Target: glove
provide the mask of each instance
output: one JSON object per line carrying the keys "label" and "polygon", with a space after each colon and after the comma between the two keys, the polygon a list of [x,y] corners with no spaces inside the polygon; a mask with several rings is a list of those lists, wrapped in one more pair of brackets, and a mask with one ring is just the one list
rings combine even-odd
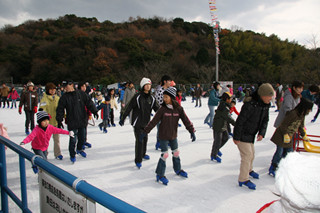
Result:
{"label": "glove", "polygon": [[63,129],[64,129],[64,127],[62,123],[63,122],[58,122],[58,128]]}
{"label": "glove", "polygon": [[192,141],[193,143],[196,139],[195,133],[193,132],[192,131],[191,136]]}
{"label": "glove", "polygon": [[307,142],[311,142],[310,141],[309,137],[305,134],[305,136],[303,136],[303,140]]}
{"label": "glove", "polygon": [[74,132],[73,131],[69,131],[69,136],[73,138],[74,138]]}
{"label": "glove", "polygon": [[36,112],[37,114],[37,106],[35,106],[33,110],[35,114]]}
{"label": "glove", "polygon": [[123,126],[124,125],[124,121],[120,120],[119,123],[120,126]]}
{"label": "glove", "polygon": [[94,116],[97,121],[99,117],[98,113],[94,113]]}
{"label": "glove", "polygon": [[22,114],[22,107],[19,107],[19,112],[18,110],[19,114]]}
{"label": "glove", "polygon": [[287,134],[285,134],[284,137],[284,143],[290,143],[291,140],[289,135]]}
{"label": "glove", "polygon": [[140,134],[139,138],[139,142],[142,142],[144,138],[145,138],[147,134],[144,132]]}

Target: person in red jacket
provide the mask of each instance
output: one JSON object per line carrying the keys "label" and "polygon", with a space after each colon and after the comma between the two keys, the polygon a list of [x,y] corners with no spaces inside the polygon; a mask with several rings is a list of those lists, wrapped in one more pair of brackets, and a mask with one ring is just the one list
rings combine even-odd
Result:
{"label": "person in red jacket", "polygon": [[16,87],[12,87],[9,93],[7,98],[9,99],[11,98],[12,102],[11,109],[12,109],[14,105],[16,109],[17,108],[16,106],[16,102],[19,97],[20,97],[16,89],[14,88]]}
{"label": "person in red jacket", "polygon": [[[70,135],[72,138],[74,134],[73,134],[72,130],[71,132],[53,126],[49,124],[49,122],[50,118],[48,113],[44,111],[39,111],[37,114],[37,121],[38,125],[33,129],[33,131],[19,144],[23,146],[26,144],[31,142],[31,145],[32,149],[36,155],[40,155],[43,159],[47,159],[49,142],[52,135],[53,134],[63,134]],[[35,165],[33,165],[33,169],[36,174],[38,170]]]}

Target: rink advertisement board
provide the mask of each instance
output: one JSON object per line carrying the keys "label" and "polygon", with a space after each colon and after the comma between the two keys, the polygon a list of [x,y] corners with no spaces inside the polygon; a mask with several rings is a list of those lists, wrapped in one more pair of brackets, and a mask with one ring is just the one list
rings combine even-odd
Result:
{"label": "rink advertisement board", "polygon": [[59,180],[55,178],[46,172],[40,169],[39,174],[40,212],[43,213],[92,213],[96,212],[95,206],[95,202],[87,198],[81,194],[76,192],[70,187]]}

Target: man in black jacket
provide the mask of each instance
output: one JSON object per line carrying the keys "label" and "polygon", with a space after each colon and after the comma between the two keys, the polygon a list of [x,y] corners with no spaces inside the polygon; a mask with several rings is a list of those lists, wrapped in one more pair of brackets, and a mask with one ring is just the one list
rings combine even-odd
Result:
{"label": "man in black jacket", "polygon": [[155,98],[150,94],[151,88],[151,80],[147,78],[143,78],[140,83],[141,88],[141,92],[136,94],[126,106],[120,120],[119,125],[123,126],[125,118],[126,118],[132,110],[132,115],[131,124],[134,128],[135,140],[136,138],[135,145],[135,162],[137,167],[140,168],[141,166],[142,159],[148,160],[150,156],[146,155],[148,137],[146,136],[140,139],[140,135],[145,131],[143,131],[145,127],[150,121],[150,116],[152,109],[156,112],[160,108]]}
{"label": "man in black jacket", "polygon": [[[75,158],[76,153],[82,155],[80,156],[86,157],[86,153],[83,150],[83,146],[85,142],[85,130],[88,122],[86,108],[90,110],[94,115],[97,120],[98,118],[97,109],[92,101],[88,95],[84,92],[80,90],[75,90],[73,81],[66,81],[68,82],[63,82],[63,86],[65,86],[65,93],[61,97],[59,101],[56,113],[56,118],[58,122],[58,128],[64,128],[62,123],[64,116],[66,110],[66,122],[68,126],[68,130],[74,132],[74,137],[70,137],[69,142],[69,147],[70,159],[73,164],[76,160],[76,156]],[[75,149],[77,145],[77,151]]]}
{"label": "man in black jacket", "polygon": [[233,139],[235,144],[237,145],[240,152],[241,159],[239,179],[239,186],[245,185],[251,189],[255,189],[256,185],[249,180],[249,175],[254,178],[258,179],[260,175],[253,171],[254,149],[254,141],[256,135],[258,132],[257,141],[261,141],[265,136],[269,119],[269,112],[270,102],[274,94],[274,89],[270,84],[266,83],[261,85],[257,91],[253,93],[251,97],[248,97],[246,103],[245,101],[243,105],[240,114],[237,119],[234,128],[234,134]]}

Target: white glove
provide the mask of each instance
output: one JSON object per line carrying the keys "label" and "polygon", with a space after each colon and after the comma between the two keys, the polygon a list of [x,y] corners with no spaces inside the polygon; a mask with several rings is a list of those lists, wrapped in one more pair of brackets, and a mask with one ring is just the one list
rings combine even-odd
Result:
{"label": "white glove", "polygon": [[74,138],[74,132],[73,131],[69,131],[69,136]]}

